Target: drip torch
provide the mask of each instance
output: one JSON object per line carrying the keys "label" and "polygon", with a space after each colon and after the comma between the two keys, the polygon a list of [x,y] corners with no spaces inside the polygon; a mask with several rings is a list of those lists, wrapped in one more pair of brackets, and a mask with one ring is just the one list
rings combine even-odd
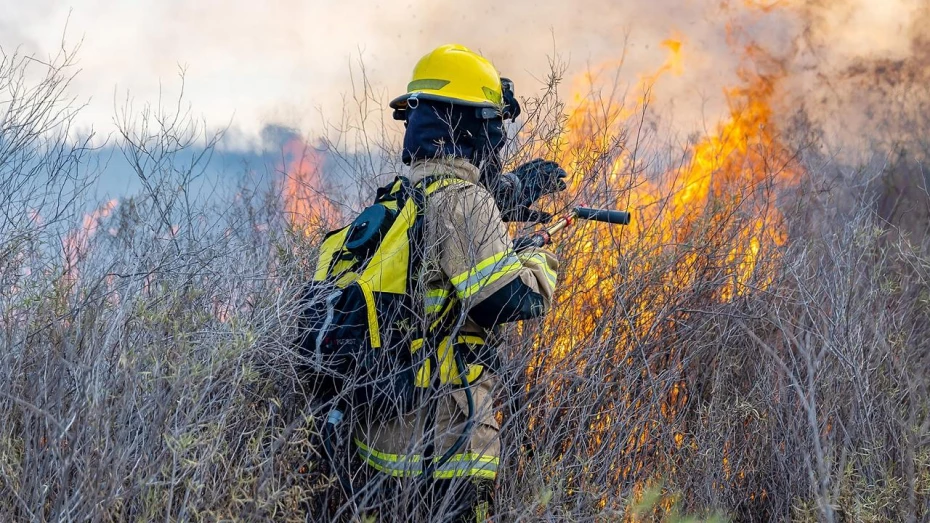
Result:
{"label": "drip torch", "polygon": [[514,239],[514,250],[521,251],[533,247],[542,247],[550,243],[552,235],[572,225],[578,219],[602,222],[613,224],[626,225],[630,224],[631,214],[626,211],[588,208],[584,207],[576,207],[566,215],[558,219],[553,223],[541,231]]}

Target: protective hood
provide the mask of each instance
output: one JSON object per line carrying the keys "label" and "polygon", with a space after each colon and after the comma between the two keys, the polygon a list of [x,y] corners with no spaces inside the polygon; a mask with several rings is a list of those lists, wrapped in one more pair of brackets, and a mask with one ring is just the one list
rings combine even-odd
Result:
{"label": "protective hood", "polygon": [[483,180],[489,176],[495,179],[501,172],[499,153],[505,143],[506,138],[502,118],[486,119],[477,117],[475,107],[424,100],[419,100],[416,106],[407,108],[406,127],[402,157],[404,163],[408,165],[420,160],[430,160],[443,157],[451,157],[464,159],[481,168]]}

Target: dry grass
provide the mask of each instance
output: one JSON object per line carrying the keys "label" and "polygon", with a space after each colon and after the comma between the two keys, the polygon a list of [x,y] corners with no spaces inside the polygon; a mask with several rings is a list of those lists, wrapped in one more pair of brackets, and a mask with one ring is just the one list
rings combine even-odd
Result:
{"label": "dry grass", "polygon": [[[689,231],[657,246],[650,228],[588,232],[589,243],[562,242],[563,271],[585,271],[593,257],[605,258],[610,291],[585,289],[581,280],[565,279],[563,304],[545,321],[507,329],[505,391],[526,391],[526,401],[504,418],[507,455],[496,498],[501,520],[592,521],[629,517],[678,519],[678,510],[699,515],[717,510],[736,520],[917,521],[930,517],[930,360],[930,252],[922,218],[888,203],[890,183],[917,210],[930,206],[921,150],[910,149],[907,159],[849,168],[810,152],[809,143],[791,150],[804,175],[791,186],[780,186],[777,168],[761,172],[737,192],[743,199],[715,197],[688,219],[664,225]],[[319,454],[319,413],[294,370],[298,359],[289,346],[295,322],[295,297],[321,231],[292,231],[276,189],[243,187],[226,201],[195,201],[185,190],[209,160],[209,153],[181,162],[180,153],[217,142],[178,106],[123,110],[119,145],[145,183],[145,192],[82,224],[79,207],[92,180],[85,172],[87,145],[65,140],[76,107],[65,98],[72,56],[63,55],[37,83],[28,83],[25,67],[45,67],[10,55],[0,65],[0,86],[10,108],[0,126],[0,421],[0,520],[324,520],[348,506]],[[582,192],[590,202],[608,202],[648,178],[688,169],[688,155],[647,156],[651,128],[641,111],[622,123],[627,133],[605,142],[594,127]],[[779,207],[787,242],[763,248],[741,293],[727,294],[736,261],[727,255],[753,226],[759,204]],[[543,99],[529,112],[535,136],[524,137],[525,153],[564,126],[557,103]],[[634,151],[621,188],[606,182],[608,160],[620,151]],[[569,329],[578,335],[564,355],[551,350]],[[368,189],[379,166],[358,165]],[[355,161],[349,151],[366,141],[346,140],[343,162]]]}

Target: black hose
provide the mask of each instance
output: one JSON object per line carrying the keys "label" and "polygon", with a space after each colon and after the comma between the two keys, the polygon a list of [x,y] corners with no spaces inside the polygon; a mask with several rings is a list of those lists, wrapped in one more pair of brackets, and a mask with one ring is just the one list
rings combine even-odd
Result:
{"label": "black hose", "polygon": [[[426,414],[424,428],[424,437],[429,437],[423,453],[422,469],[423,477],[427,482],[431,481],[433,467],[436,438],[436,415],[438,406],[434,392],[439,388],[440,375],[438,371],[433,375],[430,386],[427,390],[426,405]],[[435,369],[439,369],[438,361],[434,352],[429,355],[430,368]]]}
{"label": "black hose", "polygon": [[336,433],[335,431],[336,427],[343,419],[343,414],[341,410],[334,408],[330,413],[326,423],[323,428],[323,446],[334,472],[344,492],[349,499],[354,498],[354,491],[351,482],[341,469],[337,460],[333,444],[333,439]]}

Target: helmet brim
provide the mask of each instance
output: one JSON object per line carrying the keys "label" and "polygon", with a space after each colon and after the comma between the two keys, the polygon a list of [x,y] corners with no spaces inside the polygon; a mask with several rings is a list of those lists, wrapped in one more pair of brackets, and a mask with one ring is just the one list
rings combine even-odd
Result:
{"label": "helmet brim", "polygon": [[478,98],[460,97],[451,97],[442,95],[428,91],[416,91],[412,93],[407,93],[395,98],[389,103],[389,107],[396,110],[406,110],[408,106],[408,99],[416,94],[416,98],[447,103],[454,105],[461,105],[477,107],[483,107],[500,109],[501,106],[490,101]]}

